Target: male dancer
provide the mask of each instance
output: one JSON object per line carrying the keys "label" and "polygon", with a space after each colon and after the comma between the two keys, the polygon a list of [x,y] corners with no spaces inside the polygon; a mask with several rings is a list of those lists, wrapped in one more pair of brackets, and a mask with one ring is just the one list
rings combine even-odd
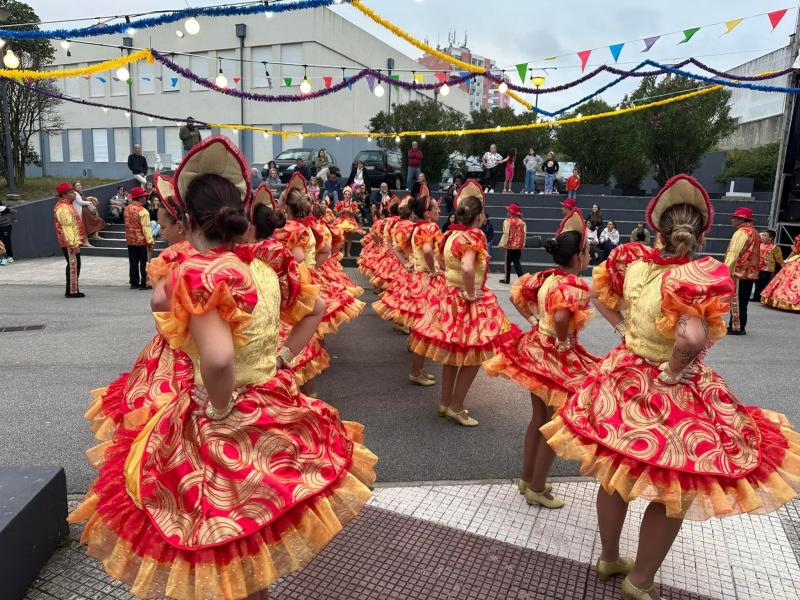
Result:
{"label": "male dancer", "polygon": [[130,289],[148,289],[146,267],[154,244],[149,213],[142,203],[148,194],[142,187],[134,187],[131,191],[131,201],[124,211],[125,228],[129,262],[129,273]]}
{"label": "male dancer", "polygon": [[81,218],[72,206],[75,198],[75,191],[70,183],[62,182],[57,185],[56,190],[57,201],[54,207],[54,219],[57,238],[63,254],[67,262],[66,271],[66,285],[65,298],[82,298],[86,296],[79,291],[78,280],[81,266],[80,257],[80,249],[82,245],[88,243]]}
{"label": "male dancer", "polygon": [[518,278],[523,276],[523,272],[520,260],[523,248],[525,247],[527,230],[525,222],[521,218],[522,214],[520,208],[515,202],[506,207],[508,216],[503,223],[503,233],[499,246],[506,249],[505,258],[505,279],[500,279],[501,283],[509,284],[511,275],[511,265],[513,264]]}
{"label": "male dancer", "polygon": [[753,214],[751,208],[741,207],[735,210],[731,218],[731,222],[735,231],[729,243],[724,262],[728,267],[734,282],[736,291],[730,302],[731,313],[728,331],[729,335],[746,335],[747,315],[748,302],[752,294],[754,284],[759,275],[760,247],[760,235],[753,226]]}

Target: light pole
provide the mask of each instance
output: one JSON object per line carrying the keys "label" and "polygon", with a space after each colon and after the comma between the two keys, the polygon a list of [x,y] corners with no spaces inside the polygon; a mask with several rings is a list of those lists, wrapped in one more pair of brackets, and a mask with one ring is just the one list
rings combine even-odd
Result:
{"label": "light pole", "polygon": [[539,88],[545,83],[545,78],[542,76],[537,76],[530,79],[536,88],[537,92],[536,93],[534,110],[538,113],[537,108],[538,110]]}
{"label": "light pole", "polygon": [[[0,80],[0,86],[2,89],[2,124],[4,132],[4,137],[6,154],[8,194],[16,194],[16,186],[13,155],[13,147],[10,129],[8,85],[8,81],[5,77]],[[9,48],[7,55],[10,53],[13,58],[4,59],[3,62],[7,68],[14,68],[19,67],[19,60],[13,57],[13,53]],[[11,15],[10,11],[5,8],[0,8],[0,22],[4,23],[8,21]],[[16,59],[16,65],[12,61]]]}

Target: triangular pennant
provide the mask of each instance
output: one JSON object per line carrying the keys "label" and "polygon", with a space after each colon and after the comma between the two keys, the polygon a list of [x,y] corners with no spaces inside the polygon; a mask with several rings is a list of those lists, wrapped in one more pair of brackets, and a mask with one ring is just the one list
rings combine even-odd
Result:
{"label": "triangular pennant", "polygon": [[367,75],[366,78],[369,90],[372,92],[373,91],[375,86],[376,78],[374,75]]}
{"label": "triangular pennant", "polygon": [[552,61],[557,59],[559,57],[557,56],[548,56],[550,57],[545,57],[544,60],[548,61]]}
{"label": "triangular pennant", "polygon": [[170,78],[171,85],[172,87],[176,87],[178,82],[178,78],[176,77],[172,77],[174,78]]}
{"label": "triangular pennant", "polygon": [[662,36],[658,35],[659,36],[654,36],[646,38],[645,37],[643,41],[646,47],[641,52],[648,52],[653,46],[660,38]]}
{"label": "triangular pennant", "polygon": [[349,82],[351,78],[344,75],[343,80],[346,83],[348,83],[348,88],[351,92],[353,88],[352,83],[349,83]]}
{"label": "triangular pennant", "polygon": [[163,81],[163,78],[160,76],[156,76],[155,78],[159,81]]}
{"label": "triangular pennant", "polygon": [[271,76],[267,75],[267,85],[268,89],[272,89],[273,87],[273,82]]}
{"label": "triangular pennant", "polygon": [[239,84],[240,80],[241,82],[241,77],[233,77],[233,81],[235,84]]}
{"label": "triangular pennant", "polygon": [[[85,80],[89,80],[90,78],[90,76],[83,76],[82,78]],[[117,80],[119,80],[118,77]]]}
{"label": "triangular pennant", "polygon": [[772,26],[773,31],[774,30],[788,11],[788,9],[782,9],[774,11],[768,13],[768,17]]}
{"label": "triangular pennant", "polygon": [[584,50],[577,53],[577,54],[581,62],[581,66],[582,72],[585,71],[586,66],[589,58],[593,50]]}
{"label": "triangular pennant", "polygon": [[292,85],[293,78],[291,77],[287,77],[283,78],[285,86],[287,87],[291,87]]}
{"label": "triangular pennant", "polygon": [[98,76],[97,75],[96,79],[103,83],[106,83],[107,81],[104,77]]}
{"label": "triangular pennant", "polygon": [[679,42],[679,44],[687,43],[701,28],[699,27],[696,27],[683,30],[684,39]]}
{"label": "triangular pennant", "polygon": [[611,53],[615,63],[618,62],[619,57],[624,46],[624,43],[615,44],[608,46]]}
{"label": "triangular pennant", "polygon": [[446,79],[446,74],[444,73],[438,72],[434,74],[437,79],[440,83],[445,83]]}
{"label": "triangular pennant", "polygon": [[743,22],[744,18],[740,18],[736,19],[725,21],[726,30],[723,35],[729,33],[739,25]]}
{"label": "triangular pennant", "polygon": [[330,76],[323,76],[324,85],[326,89],[330,88],[332,84],[332,79],[334,79]]}
{"label": "triangular pennant", "polygon": [[149,77],[144,77],[143,75],[142,80],[150,82],[151,80],[151,78]]}
{"label": "triangular pennant", "polygon": [[528,70],[528,63],[521,63],[516,65],[516,68],[518,72],[521,82],[525,84]]}
{"label": "triangular pennant", "polygon": [[391,77],[392,80],[400,82],[400,75],[398,74],[392,74]]}
{"label": "triangular pennant", "polygon": [[416,83],[420,84],[424,84],[424,75],[421,73],[416,73],[414,76]]}

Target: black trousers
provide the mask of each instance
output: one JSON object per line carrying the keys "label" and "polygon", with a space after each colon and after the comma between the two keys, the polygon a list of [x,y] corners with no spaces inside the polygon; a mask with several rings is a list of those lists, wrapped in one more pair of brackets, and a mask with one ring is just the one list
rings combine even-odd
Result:
{"label": "black trousers", "polygon": [[756,280],[753,293],[752,300],[756,302],[760,302],[760,298],[763,291],[769,283],[773,277],[775,273],[767,271],[760,271],[758,280]]}
{"label": "black trousers", "polygon": [[505,257],[505,281],[510,282],[511,266],[513,264],[517,277],[522,277],[523,271],[521,264],[521,249],[507,249]]}
{"label": "black trousers", "polygon": [[486,182],[486,187],[491,190],[495,188],[500,175],[500,171],[501,165],[495,165],[497,166],[487,169]]}
{"label": "black trousers", "polygon": [[79,287],[78,282],[81,266],[80,253],[66,248],[62,248],[62,253],[67,262],[66,269],[66,294],[74,294],[79,292]]}
{"label": "black trousers", "polygon": [[5,247],[7,256],[13,258],[13,253],[11,237],[12,226],[4,226],[0,228],[0,242],[2,242]]}
{"label": "black trousers", "polygon": [[128,245],[129,271],[129,281],[131,286],[136,287],[143,287],[147,285],[147,276],[146,269],[148,254],[146,245],[129,246]]}
{"label": "black trousers", "polygon": [[749,300],[752,295],[754,285],[757,280],[739,279],[733,278],[736,285],[736,296],[731,305],[731,316],[729,324],[731,329],[735,331],[746,331],[748,312],[748,306]]}

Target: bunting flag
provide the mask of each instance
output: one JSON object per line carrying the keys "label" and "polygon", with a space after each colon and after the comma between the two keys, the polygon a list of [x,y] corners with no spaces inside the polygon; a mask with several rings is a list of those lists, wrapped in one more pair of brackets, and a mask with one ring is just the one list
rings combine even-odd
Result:
{"label": "bunting flag", "polygon": [[331,87],[333,78],[330,76],[323,76],[324,86],[327,90]]}
{"label": "bunting flag", "polygon": [[611,53],[615,63],[618,62],[621,52],[624,46],[624,43],[615,44],[608,46]]}
{"label": "bunting flag", "polygon": [[724,36],[732,31],[739,25],[743,22],[744,18],[739,18],[737,19],[733,19],[725,22],[726,30],[723,34]]}
{"label": "bunting flag", "polygon": [[172,87],[176,87],[178,83],[178,79],[177,77],[174,77],[170,78],[171,85]]}
{"label": "bunting flag", "polygon": [[241,80],[241,77],[233,77],[233,82],[238,85]]}
{"label": "bunting flag", "polygon": [[660,38],[662,36],[658,35],[653,37],[644,38],[643,41],[646,47],[641,52],[648,52],[653,46]]}
{"label": "bunting flag", "polygon": [[781,9],[775,11],[769,12],[767,15],[772,26],[773,32],[777,26],[786,14],[788,9]]}
{"label": "bunting flag", "polygon": [[416,83],[420,84],[424,84],[424,75],[421,73],[415,73],[414,76]]}
{"label": "bunting flag", "polygon": [[286,87],[291,87],[292,85],[293,78],[291,77],[284,77],[283,80]]}
{"label": "bunting flag", "polygon": [[391,77],[392,80],[399,82],[400,80],[400,75],[398,74],[392,74]]}
{"label": "bunting flag", "polygon": [[684,39],[679,42],[679,44],[686,43],[691,40],[694,35],[700,30],[700,27],[693,27],[695,28],[690,28],[683,31]]}
{"label": "bunting flag", "polygon": [[105,84],[107,81],[105,77],[97,76],[96,79]]}
{"label": "bunting flag", "polygon": [[159,81],[163,81],[163,77],[159,76],[154,77]]}
{"label": "bunting flag", "polygon": [[581,62],[581,66],[582,72],[585,71],[586,66],[589,58],[593,50],[584,50],[577,53],[577,54]]}
{"label": "bunting flag", "polygon": [[439,72],[435,73],[435,75],[436,79],[437,78],[440,83],[444,84],[446,80],[446,74],[444,73]]}
{"label": "bunting flag", "polygon": [[371,75],[367,75],[366,78],[367,84],[370,91],[371,93],[374,89],[376,80],[375,76]]}
{"label": "bunting flag", "polygon": [[517,70],[522,83],[525,84],[527,76],[528,68],[528,63],[521,63],[516,65]]}
{"label": "bunting flag", "polygon": [[352,83],[349,83],[350,77],[345,76],[344,75],[343,80],[345,83],[348,83],[348,88],[351,92],[353,88]]}
{"label": "bunting flag", "polygon": [[548,61],[552,61],[557,59],[559,57],[557,56],[548,56],[550,57],[545,57],[544,60]]}

